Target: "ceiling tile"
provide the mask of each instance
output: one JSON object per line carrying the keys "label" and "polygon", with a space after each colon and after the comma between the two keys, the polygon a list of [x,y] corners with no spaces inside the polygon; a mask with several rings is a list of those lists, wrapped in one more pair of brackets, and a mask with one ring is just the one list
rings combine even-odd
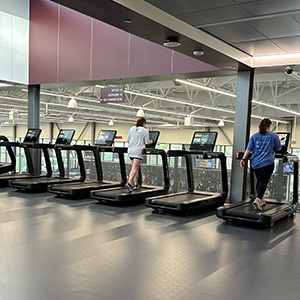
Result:
{"label": "ceiling tile", "polygon": [[258,20],[246,22],[250,25],[268,38],[286,37],[289,36],[299,35],[300,31],[300,26],[292,17],[288,16],[284,16],[280,17],[277,17]]}
{"label": "ceiling tile", "polygon": [[244,22],[243,23],[235,24],[231,24],[216,26],[206,27],[205,30],[210,33],[227,42],[232,43],[242,42],[254,40],[261,40],[265,39],[265,37],[259,33],[250,26]]}
{"label": "ceiling tile", "polygon": [[252,1],[248,3],[246,3],[240,4],[252,14],[256,16],[274,13],[279,13],[289,11],[300,10],[300,1],[298,0],[266,0],[262,1]]}
{"label": "ceiling tile", "polygon": [[242,43],[234,43],[233,45],[238,48],[247,53],[253,56],[268,55],[284,54],[286,52],[285,51],[275,45],[275,44],[268,40],[262,40],[260,41],[254,41]]}
{"label": "ceiling tile", "polygon": [[177,15],[178,18],[190,24],[195,26],[213,23],[226,21],[244,18],[252,16],[237,5],[231,5],[233,6],[228,6],[220,8],[211,9],[202,11],[193,11],[195,12],[185,14]]}
{"label": "ceiling tile", "polygon": [[272,41],[287,52],[290,53],[299,53],[300,51],[300,34],[299,36],[289,37],[288,38],[272,39]]}
{"label": "ceiling tile", "polygon": [[209,9],[219,7],[221,7],[234,4],[234,1],[230,0],[209,0],[211,1],[203,0],[184,0],[186,1],[178,0],[147,0],[145,1],[173,15],[176,15],[191,12]]}

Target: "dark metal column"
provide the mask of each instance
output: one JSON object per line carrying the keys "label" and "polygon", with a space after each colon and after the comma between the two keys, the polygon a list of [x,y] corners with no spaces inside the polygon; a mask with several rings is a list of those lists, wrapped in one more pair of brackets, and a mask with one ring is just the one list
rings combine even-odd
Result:
{"label": "dark metal column", "polygon": [[245,150],[249,140],[250,127],[251,121],[252,95],[253,89],[254,69],[247,67],[241,64],[239,67],[237,82],[237,93],[235,111],[234,136],[233,139],[233,153],[231,177],[230,198],[231,203],[239,202],[245,199],[246,195],[246,180],[247,168],[242,168],[238,165],[240,161],[235,158],[236,152],[241,152]]}
{"label": "dark metal column", "polygon": [[[39,129],[40,127],[40,85],[29,85],[28,88],[28,128],[32,128]],[[34,172],[36,173],[40,173],[41,167],[41,155],[40,150],[36,149],[32,153],[32,158],[34,166]]]}

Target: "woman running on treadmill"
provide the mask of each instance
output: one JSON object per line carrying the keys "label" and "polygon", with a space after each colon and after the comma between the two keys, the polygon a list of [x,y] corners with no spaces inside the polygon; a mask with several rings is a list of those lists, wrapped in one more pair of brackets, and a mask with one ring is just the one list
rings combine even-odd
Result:
{"label": "woman running on treadmill", "polygon": [[141,117],[136,122],[135,126],[131,127],[129,131],[127,140],[129,144],[128,145],[128,154],[132,162],[132,166],[131,171],[129,175],[128,181],[126,184],[126,188],[130,191],[139,189],[138,179],[139,177],[139,167],[141,163],[142,159],[142,152],[145,147],[154,142],[151,140],[149,140],[149,133],[146,128],[146,122],[145,118]]}
{"label": "woman running on treadmill", "polygon": [[263,199],[264,194],[268,183],[274,168],[275,152],[281,150],[281,144],[279,139],[276,133],[270,131],[272,123],[270,119],[266,118],[260,121],[259,127],[259,131],[253,135],[251,137],[240,164],[241,168],[245,166],[245,162],[251,151],[252,151],[251,166],[253,169],[257,179],[256,190],[257,194],[257,198],[254,200],[253,204],[256,210],[262,211],[262,206],[266,205],[266,203]]}

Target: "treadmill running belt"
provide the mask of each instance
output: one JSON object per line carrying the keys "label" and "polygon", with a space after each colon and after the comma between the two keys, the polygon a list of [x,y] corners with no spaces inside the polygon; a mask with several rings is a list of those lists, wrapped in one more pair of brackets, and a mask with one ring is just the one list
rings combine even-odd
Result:
{"label": "treadmill running belt", "polygon": [[251,201],[250,203],[232,208],[228,210],[228,212],[230,215],[247,216],[248,218],[257,219],[258,219],[259,216],[257,215],[260,213],[265,213],[273,209],[280,208],[282,204],[280,203],[269,203],[267,202],[266,206],[263,206],[263,210],[262,211],[256,210],[255,209]]}
{"label": "treadmill running belt", "polygon": [[189,202],[195,199],[199,199],[204,198],[211,196],[211,194],[201,194],[203,195],[198,194],[186,193],[188,194],[172,195],[169,197],[168,196],[155,199],[155,198],[151,200],[151,203],[175,203],[175,204],[179,203],[183,203],[187,201]]}

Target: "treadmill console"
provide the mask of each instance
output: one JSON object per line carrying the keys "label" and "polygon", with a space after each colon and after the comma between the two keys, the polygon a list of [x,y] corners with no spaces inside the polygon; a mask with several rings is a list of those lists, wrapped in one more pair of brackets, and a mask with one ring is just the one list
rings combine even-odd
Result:
{"label": "treadmill console", "polygon": [[100,131],[97,138],[95,142],[95,145],[102,146],[112,146],[114,142],[115,136],[116,138],[117,131],[115,130],[100,130]]}
{"label": "treadmill console", "polygon": [[149,131],[149,140],[152,140],[153,142],[152,144],[148,145],[147,144],[147,148],[155,148],[158,141],[158,140],[160,133],[159,131]]}
{"label": "treadmill console", "polygon": [[276,152],[276,153],[285,154],[287,153],[287,149],[288,149],[290,133],[284,132],[277,132],[277,134],[281,144],[281,150]]}
{"label": "treadmill console", "polygon": [[75,134],[75,130],[65,129],[66,130],[62,129],[59,132],[58,136],[55,143],[56,144],[70,145],[74,135]]}
{"label": "treadmill console", "polygon": [[190,150],[195,150],[212,152],[214,149],[214,148],[218,133],[216,132],[195,132],[191,143]]}
{"label": "treadmill console", "polygon": [[28,143],[34,143],[38,141],[40,135],[42,130],[40,129],[28,129],[28,130],[23,141],[23,142]]}

